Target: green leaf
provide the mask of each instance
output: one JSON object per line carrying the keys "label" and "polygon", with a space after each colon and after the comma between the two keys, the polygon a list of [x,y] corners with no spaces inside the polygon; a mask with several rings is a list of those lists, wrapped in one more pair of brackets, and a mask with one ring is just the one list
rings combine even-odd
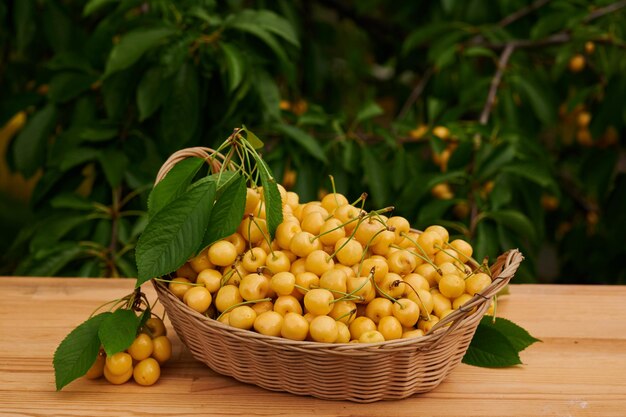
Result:
{"label": "green leaf", "polygon": [[215,14],[211,13],[202,6],[201,5],[197,5],[189,8],[186,12],[188,16],[194,17],[212,25],[217,25],[221,23],[221,17]]}
{"label": "green leaf", "polygon": [[119,135],[117,128],[103,127],[95,127],[91,126],[93,127],[85,128],[79,132],[79,137],[82,139],[89,142],[101,142],[109,140],[114,138]]}
{"label": "green leaf", "polygon": [[49,135],[53,129],[57,114],[55,107],[49,104],[32,116],[24,128],[17,137],[13,146],[14,156],[16,167],[26,178],[32,177],[35,173],[44,163],[46,143]]}
{"label": "green leaf", "polygon": [[292,139],[305,149],[308,153],[310,155],[326,164],[329,162],[322,148],[317,140],[301,129],[294,126],[283,124],[276,125],[276,129]]}
{"label": "green leaf", "polygon": [[282,63],[289,64],[289,61],[283,48],[276,39],[269,31],[253,22],[249,22],[233,20],[236,24],[228,25],[232,28],[240,31],[249,33],[255,36],[265,43],[274,53]]}
{"label": "green leaf", "polygon": [[530,39],[537,40],[547,36],[562,29],[568,19],[572,17],[571,13],[563,13],[562,11],[558,11],[543,15],[542,18],[537,20],[532,27],[530,34]]}
{"label": "green leaf", "polygon": [[101,152],[98,158],[108,182],[113,188],[117,187],[121,183],[129,163],[128,157],[121,150],[109,148]]}
{"label": "green leaf", "polygon": [[479,222],[476,227],[476,231],[474,257],[480,261],[486,257],[490,257],[490,259],[494,259],[499,253],[500,246],[497,234],[497,229],[496,225],[490,222]]}
{"label": "green leaf", "polygon": [[495,148],[488,146],[483,146],[484,153],[485,157],[477,160],[477,177],[483,181],[488,179],[495,175],[514,160],[515,156],[515,147],[505,144]]}
{"label": "green leaf", "polygon": [[98,277],[102,276],[105,272],[104,273],[103,262],[99,259],[90,259],[92,260],[87,260],[83,262],[80,268],[76,274],[77,277]]}
{"label": "green leaf", "polygon": [[17,275],[44,277],[54,276],[62,270],[67,264],[76,259],[83,254],[83,250],[77,242],[60,242],[51,247],[39,251],[22,262],[14,272]]}
{"label": "green leaf", "polygon": [[125,309],[118,309],[110,315],[105,318],[100,325],[98,335],[106,353],[109,356],[127,349],[131,345],[135,338],[139,324],[139,320],[134,311]]}
{"label": "green leaf", "polygon": [[195,176],[205,161],[201,158],[191,157],[183,160],[174,165],[170,171],[166,175],[153,189],[150,194],[148,200],[148,213],[151,218],[161,210],[161,209],[184,193]]}
{"label": "green leaf", "polygon": [[108,119],[118,122],[122,125],[121,119],[125,117],[133,96],[133,92],[137,83],[136,71],[120,71],[103,80],[101,91]]}
{"label": "green leaf", "polygon": [[360,157],[358,145],[352,140],[343,140],[339,142],[341,150],[341,167],[346,171],[350,173],[354,173],[359,164]]}
{"label": "green leaf", "polygon": [[63,193],[56,196],[50,200],[50,203],[53,208],[64,209],[68,209],[86,211],[90,211],[94,209],[94,205],[93,202],[86,198],[73,193]]}
{"label": "green leaf", "polygon": [[257,138],[259,137],[249,130],[244,126],[243,125],[243,129],[246,133],[246,140],[251,144],[254,149],[259,149],[263,148],[264,144],[259,138]]}
{"label": "green leaf", "polygon": [[137,277],[137,270],[135,265],[124,257],[114,256],[113,260],[115,264],[118,268],[122,275],[126,277],[133,278]]}
{"label": "green leaf", "polygon": [[80,33],[77,26],[73,22],[68,9],[58,1],[50,1],[52,0],[41,3],[41,7],[37,12],[44,16],[44,19],[36,19],[43,30],[43,37],[47,45],[49,45],[55,53],[63,53],[78,48],[80,39],[77,35]]}
{"label": "green leaf", "polygon": [[35,0],[21,0],[13,4],[13,20],[15,27],[15,45],[17,52],[21,55],[25,55],[36,33],[37,29],[36,9],[37,9]]}
{"label": "green leaf", "polygon": [[139,317],[139,324],[138,328],[140,328],[144,326],[147,321],[147,320],[151,318],[151,309],[149,305],[148,305]]}
{"label": "green leaf", "polygon": [[99,10],[108,4],[117,3],[120,1],[118,0],[90,0],[85,6],[83,10],[83,16],[86,17],[90,15]]}
{"label": "green leaf", "polygon": [[166,143],[173,147],[178,148],[189,141],[197,128],[199,117],[199,95],[198,76],[195,68],[192,64],[188,63],[181,67],[175,76],[172,83],[170,95],[164,103],[161,112],[161,134]]}
{"label": "green leaf", "polygon": [[176,40],[170,44],[162,48],[160,52],[159,62],[157,66],[162,70],[162,78],[167,79],[177,73],[190,55],[189,50],[194,40],[192,33],[189,33],[184,36]]}
{"label": "green leaf", "polygon": [[437,184],[441,183],[446,181],[455,182],[465,181],[468,177],[465,171],[459,168],[459,170],[451,171],[444,173],[436,174],[428,179],[425,183],[426,185],[426,189],[429,190]]}
{"label": "green leaf", "polygon": [[78,71],[84,73],[93,73],[94,71],[87,57],[73,51],[70,51],[57,54],[45,64],[46,68],[55,71],[62,71],[67,70]]}
{"label": "green leaf", "polygon": [[507,164],[501,168],[501,172],[507,172],[527,179],[545,188],[551,187],[556,188],[556,185],[548,170],[542,165],[531,163],[521,163]]}
{"label": "green leaf", "polygon": [[269,10],[256,10],[246,9],[228,19],[226,23],[228,27],[236,28],[243,31],[247,31],[254,33],[254,28],[261,28],[282,38],[298,48],[300,45],[295,32],[289,21]]}
{"label": "green leaf", "polygon": [[597,201],[605,201],[606,197],[616,185],[615,183],[616,173],[616,167],[620,166],[620,153],[610,149],[604,150],[595,150],[588,152],[579,168],[580,176],[582,184],[584,184],[587,195]]}
{"label": "green leaf", "polygon": [[483,47],[477,46],[473,46],[475,47],[470,47],[464,50],[463,55],[466,57],[484,57],[497,58],[497,55],[490,49]]}
{"label": "green leaf", "polygon": [[138,272],[137,286],[154,277],[159,277],[174,271],[186,262],[194,253],[200,245],[207,227],[214,201],[216,190],[216,184],[207,177],[200,180],[191,186],[188,191],[169,203],[153,216],[138,241],[136,249],[136,257]]}
{"label": "green leaf", "polygon": [[53,361],[55,372],[56,389],[59,390],[74,380],[84,375],[94,363],[97,357],[100,347],[100,340],[98,336],[99,328],[103,320],[112,315],[108,311],[92,317],[81,324],[68,334],[55,351]]}
{"label": "green leaf", "polygon": [[92,83],[96,81],[97,77],[93,75],[75,72],[62,72],[54,76],[50,82],[48,96],[53,103],[64,103],[75,98],[82,93],[89,90]]}
{"label": "green leaf", "polygon": [[433,199],[420,207],[417,222],[419,225],[423,225],[427,226],[435,223],[441,219],[443,219],[446,211],[461,200],[457,199],[447,199],[443,200]]}
{"label": "green leaf", "polygon": [[398,147],[393,161],[392,178],[391,178],[393,187],[396,191],[403,187],[405,183],[405,179],[409,173],[407,168],[408,158],[406,150],[402,147]]}
{"label": "green leaf", "polygon": [[280,93],[275,81],[266,71],[261,71],[256,74],[256,81],[254,86],[258,95],[266,110],[266,117],[272,120],[276,120],[280,119]]}
{"label": "green leaf", "polygon": [[205,248],[218,240],[228,236],[234,233],[241,222],[245,210],[246,198],[246,182],[244,177],[238,174],[232,182],[224,188],[213,207],[209,221],[200,250]]}
{"label": "green leaf", "polygon": [[437,154],[441,154],[446,148],[446,143],[440,138],[434,135],[429,135],[429,143],[433,153]]}
{"label": "green leaf", "polygon": [[[494,322],[492,317],[486,316],[482,318],[480,325],[494,328],[504,335],[513,347],[519,352],[523,351],[528,347],[536,342],[541,342],[541,340],[530,335],[528,331],[509,320],[501,317],[496,317],[496,321]],[[503,290],[509,290],[506,286]]]}
{"label": "green leaf", "polygon": [[484,218],[489,218],[509,228],[520,236],[526,236],[532,240],[536,240],[536,231],[534,226],[529,219],[525,215],[518,211],[512,210],[501,210],[497,211],[485,212],[483,214]]}
{"label": "green leaf", "polygon": [[223,191],[224,188],[227,187],[238,178],[238,173],[231,171],[223,171],[215,174],[209,175],[207,181],[214,182],[216,185],[216,196],[219,197]]}
{"label": "green leaf", "polygon": [[157,110],[158,110],[165,101],[170,90],[165,83],[162,67],[153,67],[145,72],[138,86],[136,96],[136,100],[139,111],[139,121],[143,121],[152,115]]}
{"label": "green leaf", "polygon": [[104,76],[106,77],[116,72],[129,67],[139,60],[143,54],[160,43],[164,39],[174,34],[175,30],[171,28],[163,27],[158,28],[145,28],[137,29],[124,35],[118,44],[113,47],[108,59]]}
{"label": "green leaf", "polygon": [[133,240],[139,236],[145,229],[145,228],[149,221],[149,217],[148,217],[147,213],[144,214],[139,216],[135,222],[130,232],[129,239]]}
{"label": "green leaf", "polygon": [[420,26],[418,29],[410,33],[403,42],[402,49],[402,54],[406,54],[417,47],[434,38],[437,38],[444,34],[449,32],[451,28],[451,24],[448,22],[437,22]]}
{"label": "green leaf", "polygon": [[387,178],[388,178],[386,170],[383,167],[378,156],[374,154],[373,150],[367,146],[361,147],[362,158],[362,165],[365,176],[365,180],[371,189],[373,202],[376,207],[383,207],[389,200],[389,190]]}
{"label": "green leaf", "polygon": [[44,172],[44,173],[37,183],[32,193],[31,200],[31,204],[34,206],[41,204],[53,189],[62,179],[64,175],[60,170],[54,167],[51,167]]}
{"label": "green leaf", "polygon": [[356,122],[360,123],[383,114],[384,112],[382,108],[374,101],[368,101],[359,111],[356,117]]}
{"label": "green leaf", "polygon": [[427,107],[428,119],[432,124],[435,121],[446,107],[446,103],[444,100],[431,96],[427,100]]}
{"label": "green leaf", "polygon": [[485,318],[479,325],[462,362],[469,365],[492,368],[507,367],[522,364],[518,352],[505,335],[498,328],[484,324]]}
{"label": "green leaf", "polygon": [[556,109],[558,106],[552,102],[552,98],[546,89],[529,78],[521,76],[512,77],[516,84],[527,99],[537,118],[542,122],[546,124],[552,123],[556,117]]}
{"label": "green leaf", "polygon": [[227,72],[229,77],[229,91],[232,92],[238,87],[242,80],[245,67],[245,61],[239,49],[227,43],[223,42],[220,45],[224,53]]}
{"label": "green leaf", "polygon": [[76,166],[95,159],[99,156],[101,151],[99,149],[84,147],[76,147],[78,148],[73,148],[67,151],[59,162],[59,169],[63,172],[65,172]]}
{"label": "green leaf", "polygon": [[453,63],[456,56],[458,55],[457,46],[456,44],[451,44],[440,52],[436,54],[436,55],[432,60],[433,64],[437,71],[441,71]]}
{"label": "green leaf", "polygon": [[492,191],[489,195],[488,201],[490,201],[492,209],[499,209],[506,206],[509,206],[513,198],[513,189],[510,183],[510,178],[503,177],[496,179],[495,185]]}
{"label": "green leaf", "polygon": [[273,177],[269,168],[265,162],[255,153],[253,156],[256,162],[261,178],[261,186],[262,184],[266,211],[266,218],[268,231],[270,235],[270,240],[273,240],[277,227],[283,221],[282,205],[282,201],[280,193],[278,189],[276,181]]}
{"label": "green leaf", "polygon": [[90,219],[84,214],[78,214],[75,212],[67,212],[51,216],[47,220],[42,222],[38,228],[34,236],[30,242],[30,249],[33,253],[39,250],[54,247],[55,244],[64,237],[72,230]]}

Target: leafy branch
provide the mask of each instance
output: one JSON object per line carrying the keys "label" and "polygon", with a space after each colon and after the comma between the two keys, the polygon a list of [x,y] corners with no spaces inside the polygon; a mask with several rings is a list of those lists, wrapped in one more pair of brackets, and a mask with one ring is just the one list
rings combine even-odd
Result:
{"label": "leafy branch", "polygon": [[[527,49],[547,47],[570,42],[573,40],[572,30],[565,30],[538,40],[529,40],[523,39],[507,41],[502,43],[487,42],[482,38],[474,38],[468,42],[467,46],[480,46],[495,50],[503,50],[512,45],[516,49]],[[581,20],[582,23],[586,24],[612,13],[614,13],[626,7],[626,0],[621,0],[596,10],[590,13]],[[594,38],[594,42],[613,44],[617,46],[624,47],[623,42],[608,38],[602,37]]]}

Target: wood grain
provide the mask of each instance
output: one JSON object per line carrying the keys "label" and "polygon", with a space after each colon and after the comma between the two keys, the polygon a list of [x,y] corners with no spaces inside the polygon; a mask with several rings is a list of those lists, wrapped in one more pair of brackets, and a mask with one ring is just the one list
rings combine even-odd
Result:
{"label": "wood grain", "polygon": [[[461,365],[434,391],[404,400],[360,405],[347,402],[334,402],[267,391],[217,374],[194,360],[173,333],[174,355],[155,386],[144,388],[132,383],[114,387],[103,381],[76,380],[61,392],[55,392],[52,356],[57,345],[72,328],[84,320],[98,305],[129,293],[134,285],[133,280],[1,277],[0,282],[0,416],[196,416],[217,415],[284,416],[305,415],[328,416],[404,416],[427,415],[452,416],[626,416],[626,287],[511,285],[511,295],[502,298],[498,308],[499,314],[520,324],[543,341],[522,352],[523,366],[505,369],[487,369]],[[152,287],[144,286],[150,300],[156,299]]]}

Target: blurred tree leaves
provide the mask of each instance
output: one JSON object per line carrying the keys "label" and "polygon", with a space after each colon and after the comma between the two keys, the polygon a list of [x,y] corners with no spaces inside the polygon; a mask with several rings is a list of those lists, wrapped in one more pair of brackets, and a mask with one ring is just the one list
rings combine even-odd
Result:
{"label": "blurred tree leaves", "polygon": [[[329,173],[352,202],[366,190],[369,208],[393,205],[418,228],[438,221],[475,245],[477,256],[493,257],[512,246],[519,246],[528,257],[522,279],[544,279],[536,260],[544,245],[558,246],[560,275],[549,279],[594,282],[591,275],[613,282],[626,282],[626,270],[620,261],[626,254],[617,231],[626,212],[624,154],[626,72],[624,6],[613,1],[552,2],[504,1],[485,9],[480,2],[436,2],[334,1],[255,2],[95,0],[88,1],[22,0],[0,8],[6,30],[0,37],[0,50],[6,59],[0,65],[0,124],[22,111],[28,121],[7,137],[6,163],[11,169],[38,180],[25,216],[1,215],[8,222],[23,219],[5,230],[21,227],[20,238],[5,242],[5,274],[132,275],[136,239],[145,224],[148,193],[158,168],[171,152],[187,146],[217,146],[236,126],[247,125],[264,140],[262,151],[276,179],[281,179],[305,201],[329,191]],[[516,47],[504,66],[497,64],[508,44]],[[35,229],[56,231],[44,240]]]}

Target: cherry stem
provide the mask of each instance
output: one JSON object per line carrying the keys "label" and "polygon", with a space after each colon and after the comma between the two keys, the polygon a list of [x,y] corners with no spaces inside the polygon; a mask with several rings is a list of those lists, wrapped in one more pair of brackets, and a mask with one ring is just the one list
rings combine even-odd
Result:
{"label": "cherry stem", "polygon": [[294,288],[296,288],[302,291],[308,292],[309,290],[310,292],[310,288],[308,288],[301,286],[297,284],[294,284]]}
{"label": "cherry stem", "polygon": [[329,176],[331,183],[332,190],[336,206],[337,207],[339,206],[339,202],[337,196],[335,184],[334,177],[331,175],[329,175]]}
{"label": "cherry stem", "polygon": [[363,212],[359,215],[359,216],[357,225],[355,227],[343,244],[330,255],[330,258],[334,258],[337,254],[339,252],[343,249],[354,236],[356,232],[356,231],[365,218]]}
{"label": "cherry stem", "polygon": [[491,269],[489,268],[488,261],[488,257],[485,257],[482,263],[480,268],[479,266],[479,269],[483,268],[482,269],[485,273],[489,275],[489,276],[493,281],[493,277]]}
{"label": "cherry stem", "polygon": [[[346,226],[347,225],[351,223],[359,220],[358,216],[357,218],[353,218],[335,227],[317,235],[310,239],[311,244],[312,243],[317,239],[336,230]],[[331,215],[328,219],[332,218],[332,215]]]}
{"label": "cherry stem", "polygon": [[[452,254],[448,251],[438,245],[433,246],[446,254],[449,256],[459,263],[464,264],[464,262],[460,259]],[[467,274],[467,271],[463,268],[460,267],[460,266],[453,262],[453,266],[458,270],[464,274]],[[464,278],[467,279],[471,274],[467,276]]]}
{"label": "cherry stem", "polygon": [[[364,192],[359,197],[359,198],[349,205],[356,206],[359,202],[363,202],[364,203],[368,196],[368,194]],[[363,207],[363,204],[362,203],[361,208]]]}
{"label": "cherry stem", "polygon": [[110,301],[107,302],[99,306],[90,314],[89,318],[93,317],[97,311],[98,311],[108,305],[114,305],[108,310],[110,311],[114,306],[123,301],[126,301],[131,295],[132,294],[128,294],[127,296]]}
{"label": "cherry stem", "polygon": [[177,281],[173,281],[173,279],[167,280],[168,279],[157,278],[153,278],[154,280],[159,282],[168,283],[168,284],[174,282],[172,283],[182,284],[190,286],[206,286],[203,284],[199,284],[191,282]]}
{"label": "cherry stem", "polygon": [[254,217],[252,213],[250,213],[249,216],[250,221],[249,221],[247,226],[248,236],[249,241],[248,242],[249,250],[252,251],[252,243],[250,239],[251,233],[251,227],[253,219],[253,217]]}
{"label": "cherry stem", "polygon": [[[358,276],[360,276],[361,275],[363,263],[368,250],[373,240],[381,233],[387,230],[385,229],[381,229],[372,236],[368,241],[364,248],[361,258],[359,262]],[[371,272],[373,275],[373,272],[374,268],[373,267]]]}
{"label": "cherry stem", "polygon": [[267,301],[271,301],[271,297],[267,297],[265,298],[260,299],[245,301],[241,302],[231,306],[224,310],[224,311],[215,319],[219,321],[220,318],[225,314],[231,311],[235,308],[241,306],[250,304],[254,304]]}
{"label": "cherry stem", "polygon": [[[333,293],[335,293],[340,294],[345,296],[349,296],[350,294],[341,291],[328,288],[321,287],[316,285],[311,285],[311,289],[325,289]],[[303,290],[307,290],[304,288],[299,286],[295,286]]]}
{"label": "cherry stem", "polygon": [[[418,248],[419,248],[422,253],[424,257],[420,259],[422,259],[426,262],[430,264],[441,276],[442,272],[440,268],[433,262],[425,251],[417,241],[412,238],[407,234],[403,231],[400,235],[404,237],[412,243]],[[418,256],[418,253],[414,255]]]}
{"label": "cherry stem", "polygon": [[224,286],[230,279],[232,275],[236,272],[236,268],[233,268],[221,278],[220,284],[220,288]]}
{"label": "cherry stem", "polygon": [[405,251],[411,254],[412,254],[418,258],[431,265],[439,275],[442,275],[442,272],[440,268],[430,260],[427,256],[423,256],[413,251],[394,244],[389,246],[391,247],[400,250]]}
{"label": "cherry stem", "polygon": [[273,271],[267,266],[266,265],[262,265],[256,269],[256,273],[262,276],[263,270],[267,270],[268,271],[273,275]]}
{"label": "cherry stem", "polygon": [[[480,267],[481,264],[475,259],[473,257],[469,256],[468,259],[469,262],[470,260],[472,264],[473,263],[475,267]],[[449,253],[444,251],[446,250],[442,247],[438,245],[435,245],[435,248],[437,248],[443,251],[447,254],[460,262],[464,264],[465,262],[453,256],[448,254]],[[454,249],[449,243],[445,243],[448,247],[452,247]]]}
{"label": "cherry stem", "polygon": [[341,297],[332,301],[331,300],[331,304],[339,301],[348,299],[348,297],[356,297],[351,299],[356,299],[361,301],[365,301],[365,297],[358,295],[360,296],[354,295],[363,288],[367,283],[369,281],[374,278],[373,277],[373,273],[370,273],[366,280],[364,280],[362,284],[360,286],[349,293],[348,293],[343,297]]}
{"label": "cherry stem", "polygon": [[346,317],[350,317],[356,314],[357,312],[357,308],[353,309],[348,312],[347,312],[340,316],[335,319],[336,321],[340,321],[341,319]]}
{"label": "cherry stem", "polygon": [[416,289],[408,282],[404,281],[397,280],[393,283],[399,282],[397,285],[400,283],[402,283],[409,286],[413,291],[415,293],[423,308],[426,313],[427,320],[430,321],[430,315],[426,308],[425,304],[424,303]]}
{"label": "cherry stem", "polygon": [[[388,299],[394,303],[399,303],[398,300],[393,297],[385,292],[382,288],[379,287],[375,280],[373,280],[375,287],[384,297]],[[371,268],[374,269],[375,267]],[[395,280],[394,283],[396,282]]]}
{"label": "cherry stem", "polygon": [[[357,225],[355,227],[344,243],[336,250],[330,255],[330,258],[334,258],[339,251],[341,251],[354,236],[358,228],[365,219],[369,219],[376,213],[380,212],[384,212],[389,209],[393,210],[393,206],[385,208],[367,213],[363,211],[359,214],[358,221]],[[356,219],[352,219],[350,222],[354,221]]]}
{"label": "cherry stem", "polygon": [[256,221],[253,215],[251,214],[250,213],[250,218],[254,223],[257,227],[261,233],[268,246],[270,253],[274,258],[275,256],[275,255],[273,250],[271,246],[271,241],[267,235],[261,228]]}

